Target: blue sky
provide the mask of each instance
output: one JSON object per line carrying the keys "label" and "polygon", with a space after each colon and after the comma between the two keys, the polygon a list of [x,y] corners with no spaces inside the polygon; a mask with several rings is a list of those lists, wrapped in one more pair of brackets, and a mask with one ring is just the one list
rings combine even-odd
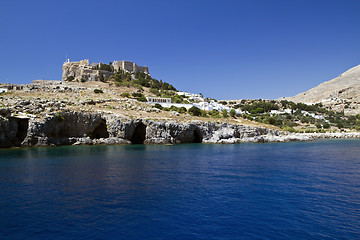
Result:
{"label": "blue sky", "polygon": [[0,45],[0,82],[27,83],[37,79],[61,80],[62,66],[67,56],[72,61],[88,59],[92,62],[120,60],[134,61],[139,65],[147,65],[153,77],[170,83],[179,89],[219,99],[265,98],[273,99],[285,96],[292,96],[333,78],[350,68],[360,64],[360,0],[324,1],[272,1],[266,0],[230,1],[226,0],[218,1],[181,0],[165,1],[156,0],[148,1],[66,1],[19,1],[0,0],[0,22],[1,26]]}

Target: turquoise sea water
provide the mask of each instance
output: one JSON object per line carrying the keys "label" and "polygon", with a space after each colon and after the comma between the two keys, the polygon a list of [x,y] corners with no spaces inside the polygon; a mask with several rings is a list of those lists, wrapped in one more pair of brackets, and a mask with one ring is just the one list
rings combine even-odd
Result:
{"label": "turquoise sea water", "polygon": [[125,146],[71,146],[67,147],[0,150],[0,239],[360,239],[360,140],[329,140],[325,141],[282,143],[221,145],[209,144],[188,144],[172,146],[137,145]]}

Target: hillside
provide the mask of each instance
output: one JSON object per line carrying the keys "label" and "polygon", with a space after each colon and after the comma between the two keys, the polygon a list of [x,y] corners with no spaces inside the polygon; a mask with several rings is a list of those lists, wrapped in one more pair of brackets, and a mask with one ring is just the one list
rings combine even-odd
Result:
{"label": "hillside", "polygon": [[360,65],[352,68],[335,78],[329,81],[323,83],[305,92],[299,94],[293,97],[288,97],[283,99],[289,100],[294,102],[313,103],[321,103],[328,108],[337,111],[344,111],[345,115],[352,115],[360,113]]}
{"label": "hillside", "polygon": [[[39,80],[29,84],[24,85],[6,84],[0,84],[0,88],[13,87],[9,92],[0,94],[0,110],[3,108],[9,109],[13,115],[33,115],[42,118],[49,115],[64,111],[98,112],[110,114],[115,114],[127,119],[136,119],[140,118],[164,121],[190,122],[195,120],[221,122],[279,129],[274,126],[250,121],[240,118],[213,118],[198,116],[193,116],[188,113],[178,113],[169,109],[165,109],[161,110],[141,101],[137,101],[133,94],[139,92],[138,86],[129,86],[117,85],[112,82],[106,83],[98,81],[81,82],[51,81],[45,81]],[[141,94],[148,96],[156,96],[152,88],[142,87]],[[95,93],[96,89],[101,90],[101,93]],[[172,91],[163,91],[167,93]]]}

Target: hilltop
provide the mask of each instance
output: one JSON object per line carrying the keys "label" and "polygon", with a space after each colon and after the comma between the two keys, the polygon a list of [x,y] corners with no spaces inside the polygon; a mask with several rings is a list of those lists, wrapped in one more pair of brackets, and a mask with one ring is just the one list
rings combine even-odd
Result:
{"label": "hilltop", "polygon": [[326,107],[332,110],[339,112],[343,112],[347,115],[354,115],[360,113],[360,65],[359,65],[352,68],[341,74],[337,77],[329,81],[323,83],[307,91],[300,93],[293,97],[282,98],[284,99],[296,102],[300,102],[310,104],[318,103],[322,103]]}

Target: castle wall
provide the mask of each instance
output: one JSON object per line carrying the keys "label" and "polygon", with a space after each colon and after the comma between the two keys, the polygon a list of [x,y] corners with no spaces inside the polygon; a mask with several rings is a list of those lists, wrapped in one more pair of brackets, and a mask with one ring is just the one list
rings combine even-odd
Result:
{"label": "castle wall", "polygon": [[[68,62],[70,61],[64,63],[62,68],[63,70],[62,81],[66,81],[70,76],[74,77],[74,81],[83,79],[86,81],[99,81],[101,74],[105,78],[109,77],[115,73],[96,69],[94,68],[99,64],[89,64],[89,60],[85,59],[77,62]],[[148,74],[148,67],[139,66],[132,62],[126,61],[113,61],[112,65],[115,71],[122,70],[132,73],[137,72],[144,72]]]}
{"label": "castle wall", "polygon": [[139,66],[135,64],[135,70],[133,71],[138,72],[143,72],[148,74],[149,73],[148,68],[147,66],[142,67],[144,66]]}
{"label": "castle wall", "polygon": [[122,61],[113,61],[112,65],[115,71],[117,71],[122,70]]}
{"label": "castle wall", "polygon": [[122,70],[124,70],[130,72],[134,72],[133,63],[128,61],[122,61]]}
{"label": "castle wall", "polygon": [[87,59],[79,61],[79,65],[88,66],[89,65],[89,61],[90,60]]}
{"label": "castle wall", "polygon": [[128,61],[114,61],[112,64],[115,70],[118,71],[119,69],[125,71],[133,73],[136,72],[143,72],[147,74],[149,74],[148,67],[144,66],[139,66],[136,64],[132,62]]}

